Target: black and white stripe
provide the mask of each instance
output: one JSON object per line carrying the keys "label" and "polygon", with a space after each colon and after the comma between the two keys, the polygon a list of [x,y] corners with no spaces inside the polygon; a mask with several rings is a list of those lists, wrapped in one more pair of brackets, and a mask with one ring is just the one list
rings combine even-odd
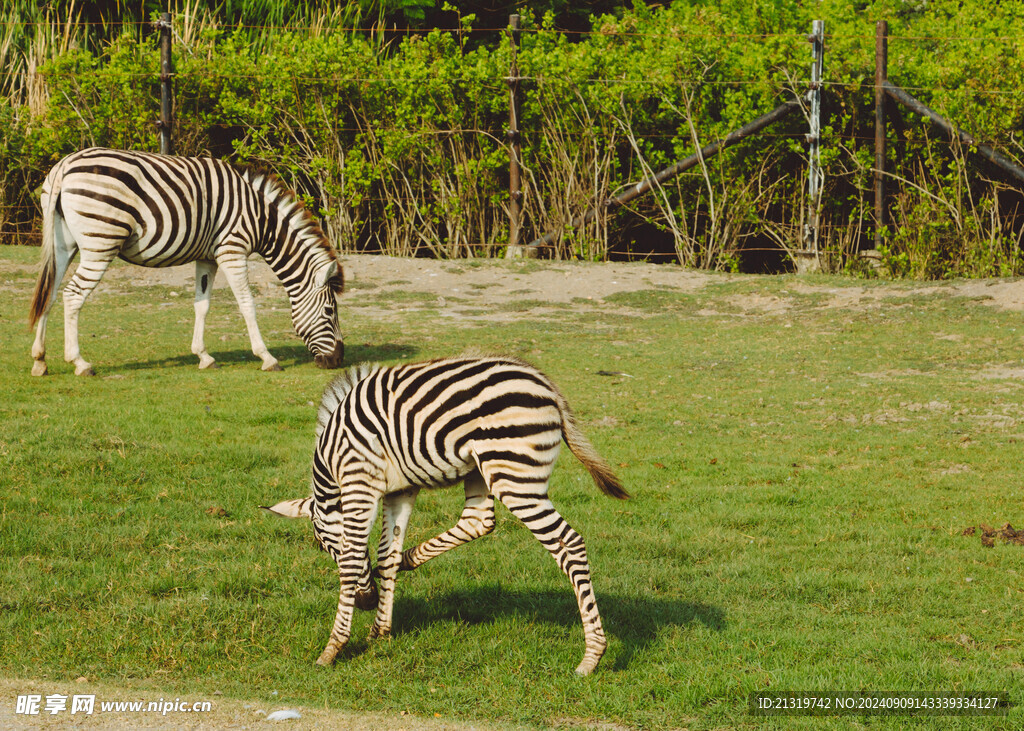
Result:
{"label": "black and white stripe", "polygon": [[[269,509],[284,516],[311,518],[318,541],[337,561],[342,585],[331,639],[317,662],[329,665],[350,637],[353,606],[372,605],[377,596],[369,572],[367,542],[381,504],[383,520],[377,567],[381,588],[371,637],[387,635],[391,629],[395,581],[399,570],[411,570],[450,549],[492,532],[495,497],[526,525],[551,554],[572,583],[583,622],[586,650],[576,673],[589,675],[602,656],[606,641],[591,584],[589,565],[583,539],[559,514],[548,498],[548,482],[563,438],[603,492],[621,499],[628,497],[615,475],[577,428],[565,399],[547,377],[530,365],[514,359],[464,357],[391,367],[359,366],[336,378],[324,393],[318,417],[318,438],[313,459],[312,498],[285,501]],[[419,489],[452,486],[464,482],[465,507],[455,527],[403,553],[407,523]]]}
{"label": "black and white stripe", "polygon": [[223,270],[245,320],[253,352],[261,358],[263,370],[279,370],[278,362],[267,350],[256,323],[254,302],[248,283],[248,255],[262,255],[283,284],[290,300],[293,325],[321,367],[339,367],[344,352],[337,322],[336,298],[344,283],[336,253],[302,204],[272,176],[234,167],[221,161],[92,148],[65,157],[49,172],[42,191],[43,222],[42,271],[33,296],[30,321],[37,329],[33,350],[35,376],[46,374],[45,337],[47,315],[70,263],[77,254],[81,261],[63,292],[65,311],[65,359],[75,364],[77,374],[91,374],[91,365],[80,356],[77,321],[79,310],[116,256],[139,266],[162,267],[196,262],[195,324],[192,347],[203,369],[215,364],[204,345],[205,321],[217,268]]}

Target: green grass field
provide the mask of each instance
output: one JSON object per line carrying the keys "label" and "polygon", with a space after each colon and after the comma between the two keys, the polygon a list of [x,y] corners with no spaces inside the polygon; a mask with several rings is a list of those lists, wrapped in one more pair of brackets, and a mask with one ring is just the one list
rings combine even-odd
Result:
{"label": "green grass field", "polygon": [[[564,450],[550,490],[557,506],[586,539],[610,649],[594,675],[581,679],[571,672],[583,654],[582,629],[569,583],[526,530],[500,508],[495,534],[400,576],[393,639],[366,642],[371,615],[357,614],[352,642],[330,670],[313,666],[330,630],[339,591],[334,563],[314,546],[309,525],[266,516],[257,506],[307,493],[316,400],[330,375],[316,368],[288,323],[286,302],[270,291],[257,299],[261,328],[284,372],[262,373],[249,350],[240,316],[226,288],[215,293],[208,338],[222,369],[201,373],[190,352],[191,294],[105,283],[82,312],[82,348],[100,375],[77,379],[61,358],[60,306],[50,331],[50,377],[33,379],[26,317],[36,249],[0,248],[0,675],[16,678],[89,679],[175,693],[266,699],[273,689],[282,703],[536,727],[671,728],[1021,728],[1024,711],[997,718],[917,717],[757,718],[747,702],[754,691],[1007,691],[1019,705],[1024,674],[1024,546],[961,535],[971,525],[1024,527],[1024,495],[1018,469],[1024,434],[1023,315],[955,294],[950,284],[927,288],[819,278],[714,276],[695,294],[660,286],[609,296],[605,307],[550,306],[540,315],[495,303],[509,318],[499,325],[466,317],[458,327],[443,324],[433,296],[386,296],[371,286],[353,287],[341,304],[348,360],[397,362],[453,354],[471,346],[517,354],[539,365],[562,387],[590,439],[617,469],[634,498],[624,503],[603,497]],[[447,528],[459,514],[461,490],[421,494],[410,528],[418,541]],[[866,289],[871,296],[846,306],[842,294]],[[749,302],[783,302],[784,307],[749,308]],[[524,282],[538,263],[521,264]]]}

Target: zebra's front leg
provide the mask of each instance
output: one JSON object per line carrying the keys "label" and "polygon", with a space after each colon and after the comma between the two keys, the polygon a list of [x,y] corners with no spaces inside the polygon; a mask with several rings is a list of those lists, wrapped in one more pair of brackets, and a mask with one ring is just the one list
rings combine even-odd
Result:
{"label": "zebra's front leg", "polygon": [[345,578],[346,571],[344,567],[339,567],[339,575],[341,587],[336,617],[328,643],[316,661],[317,665],[325,666],[333,664],[338,654],[346,646],[351,634],[351,624],[354,604],[355,584]]}
{"label": "zebra's front leg", "polygon": [[376,610],[379,603],[379,594],[371,566],[368,552],[364,553],[362,575],[357,583],[357,587],[354,596],[354,603],[356,608],[365,611]]}
{"label": "zebra's front leg", "polygon": [[213,285],[218,267],[216,261],[197,260],[195,264],[195,299],[194,303],[195,319],[194,330],[191,348],[191,352],[199,357],[199,369],[205,369],[218,367],[214,359],[207,351],[205,347],[205,328],[206,318],[209,311]]}
{"label": "zebra's front leg", "polygon": [[[341,552],[335,556],[339,567],[340,592],[337,612],[329,641],[317,661],[317,665],[331,665],[351,637],[351,628],[356,592],[361,579],[366,574],[367,544],[370,532],[376,516],[378,502],[367,503],[364,495],[360,498],[342,499],[343,511],[348,508],[342,517],[343,542],[339,542],[336,537],[324,536],[321,545],[342,545]],[[313,529],[318,530],[316,521]],[[358,507],[350,508],[353,504]]]}
{"label": "zebra's front leg", "polygon": [[465,501],[463,511],[456,525],[447,531],[404,552],[399,569],[403,571],[413,570],[427,561],[440,555],[454,548],[491,533],[495,525],[494,500],[478,469],[464,479]]}
{"label": "zebra's front leg", "polygon": [[386,637],[391,633],[396,578],[402,559],[402,548],[408,525],[418,490],[386,495],[383,501],[383,515],[380,542],[378,552],[378,564],[377,571],[381,579],[380,597],[377,606],[377,614],[369,634],[369,638]]}
{"label": "zebra's front leg", "polygon": [[233,252],[219,256],[217,262],[224,274],[234,295],[246,325],[253,353],[262,360],[261,369],[265,371],[278,371],[282,370],[277,360],[268,351],[260,333],[256,320],[254,299],[249,287],[247,258],[244,252]]}

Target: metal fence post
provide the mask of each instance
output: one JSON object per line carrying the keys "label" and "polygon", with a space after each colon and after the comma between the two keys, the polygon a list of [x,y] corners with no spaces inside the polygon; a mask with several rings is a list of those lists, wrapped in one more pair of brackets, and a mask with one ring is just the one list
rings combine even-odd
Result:
{"label": "metal fence post", "polygon": [[824,175],[821,165],[820,139],[821,135],[821,90],[823,70],[824,40],[824,21],[816,20],[812,22],[812,33],[807,37],[812,46],[811,78],[807,98],[809,103],[808,164],[808,190],[807,213],[804,229],[803,250],[813,256],[813,264],[817,264],[819,214]]}
{"label": "metal fence post", "polygon": [[887,83],[887,45],[888,23],[883,20],[876,23],[875,74],[875,147],[874,178],[874,205],[875,227],[874,246],[877,251],[883,243],[883,231],[885,223],[884,181],[886,152],[885,125],[885,87]]}
{"label": "metal fence post", "polygon": [[160,153],[167,155],[174,154],[172,138],[173,114],[173,91],[172,86],[173,70],[171,50],[171,42],[172,26],[170,13],[162,13],[160,19],[157,24],[160,30],[161,71],[160,75],[161,87],[161,96],[160,119],[157,123],[160,133]]}

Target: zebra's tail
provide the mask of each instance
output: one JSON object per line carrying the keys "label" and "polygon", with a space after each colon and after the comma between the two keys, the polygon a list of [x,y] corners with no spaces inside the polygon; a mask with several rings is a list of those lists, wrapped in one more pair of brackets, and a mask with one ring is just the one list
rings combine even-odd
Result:
{"label": "zebra's tail", "polygon": [[55,221],[62,180],[62,166],[58,165],[51,172],[44,183],[42,192],[43,216],[40,274],[31,300],[29,319],[29,328],[34,328],[39,319],[45,312],[55,286],[56,265],[55,260]]}
{"label": "zebra's tail", "polygon": [[599,455],[594,447],[580,430],[567,403],[562,395],[558,391],[559,408],[561,413],[563,437],[570,450],[588,471],[599,489],[606,495],[622,500],[629,499],[630,495],[626,491],[608,463]]}

